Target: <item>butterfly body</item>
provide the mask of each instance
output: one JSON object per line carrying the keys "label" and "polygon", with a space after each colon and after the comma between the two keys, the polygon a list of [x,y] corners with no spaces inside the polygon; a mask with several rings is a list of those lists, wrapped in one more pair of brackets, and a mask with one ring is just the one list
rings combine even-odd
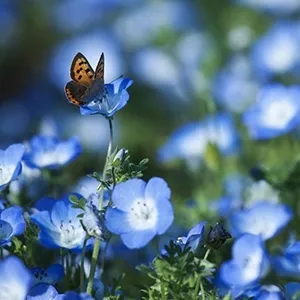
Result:
{"label": "butterfly body", "polygon": [[77,53],[74,58],[71,65],[70,72],[70,77],[73,79],[67,83],[65,87],[65,93],[69,101],[73,104],[77,106],[81,106],[89,104],[93,101],[97,101],[102,102],[104,95],[105,88],[104,81],[104,54],[102,53],[98,63],[95,72],[83,54]]}

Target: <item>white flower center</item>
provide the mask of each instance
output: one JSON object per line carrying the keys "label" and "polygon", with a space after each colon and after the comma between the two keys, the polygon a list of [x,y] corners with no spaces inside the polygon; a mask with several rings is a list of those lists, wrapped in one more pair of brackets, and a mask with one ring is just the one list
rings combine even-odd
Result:
{"label": "white flower center", "polygon": [[261,261],[261,254],[259,251],[254,253],[249,256],[245,257],[242,263],[243,273],[243,277],[248,280],[251,281],[256,278],[260,271]]}
{"label": "white flower center", "polygon": [[285,127],[289,121],[293,118],[297,111],[294,106],[288,101],[284,99],[277,101],[270,104],[269,106],[265,111],[262,116],[262,123],[264,123],[267,127],[280,129]]}
{"label": "white flower center", "polygon": [[130,209],[130,211],[128,215],[128,221],[132,228],[138,231],[146,230],[155,228],[158,218],[158,214],[157,209],[155,203],[152,199],[136,199],[138,200],[134,201]]}
{"label": "white flower center", "polygon": [[59,228],[60,228],[60,245],[65,248],[71,249],[83,244],[83,243],[85,236],[85,232],[81,225],[79,221],[73,222],[75,221],[69,220],[68,222],[61,220]]}

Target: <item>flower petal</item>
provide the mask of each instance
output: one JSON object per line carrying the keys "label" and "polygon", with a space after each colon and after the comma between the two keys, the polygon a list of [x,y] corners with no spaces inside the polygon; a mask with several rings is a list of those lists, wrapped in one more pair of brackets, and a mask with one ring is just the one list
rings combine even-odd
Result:
{"label": "flower petal", "polygon": [[128,214],[125,212],[115,208],[111,208],[109,207],[106,212],[106,220],[105,224],[108,230],[113,233],[116,234],[120,234],[127,233],[133,230],[129,223],[128,218]]}
{"label": "flower petal", "polygon": [[147,184],[145,191],[145,198],[149,198],[152,199],[157,202],[161,202],[163,200],[170,199],[171,195],[171,191],[166,182],[166,181],[161,178],[157,177],[152,177]]}
{"label": "flower petal", "polygon": [[154,229],[148,229],[150,230],[140,231],[134,231],[122,234],[121,237],[121,238],[123,242],[128,248],[133,249],[137,248],[141,248],[147,245],[154,237],[156,233]]}
{"label": "flower petal", "polygon": [[144,198],[144,193],[146,185],[145,181],[144,181],[140,179],[131,179],[127,181],[119,184],[115,187],[115,188],[112,194],[112,200],[115,206],[119,209],[128,212],[130,208],[133,201],[139,198]]}

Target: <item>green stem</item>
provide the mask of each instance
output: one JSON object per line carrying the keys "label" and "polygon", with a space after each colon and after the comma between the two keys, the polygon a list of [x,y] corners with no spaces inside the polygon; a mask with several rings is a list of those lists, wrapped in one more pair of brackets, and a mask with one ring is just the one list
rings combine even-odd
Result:
{"label": "green stem", "polygon": [[3,249],[4,248],[0,247],[0,257],[2,260],[3,256]]}
{"label": "green stem", "polygon": [[81,255],[81,260],[80,277],[80,291],[83,292],[84,292],[84,282],[85,278],[84,263],[85,256],[86,252],[86,248],[87,242],[89,237],[87,235],[84,241]]}
{"label": "green stem", "polygon": [[201,295],[201,299],[204,300],[205,300],[205,296],[203,284],[200,276],[200,283]]}
{"label": "green stem", "polygon": [[203,260],[207,260],[208,257],[211,251],[211,249],[208,249],[205,254]]}
{"label": "green stem", "polygon": [[[94,245],[91,262],[90,274],[89,275],[87,288],[86,292],[89,294],[92,294],[94,277],[96,269],[99,254],[101,242],[99,239],[96,239]],[[102,181],[106,181],[107,172],[109,165],[109,159],[111,155],[113,138],[113,131],[112,120],[108,118],[109,124],[110,134],[110,138],[106,157],[106,161],[104,167],[102,177]],[[103,201],[104,189],[103,184],[100,189],[99,198],[99,207],[97,207],[101,210],[102,209]]]}
{"label": "green stem", "polygon": [[65,264],[64,253],[63,248],[60,248],[60,254],[63,268],[65,269]]}

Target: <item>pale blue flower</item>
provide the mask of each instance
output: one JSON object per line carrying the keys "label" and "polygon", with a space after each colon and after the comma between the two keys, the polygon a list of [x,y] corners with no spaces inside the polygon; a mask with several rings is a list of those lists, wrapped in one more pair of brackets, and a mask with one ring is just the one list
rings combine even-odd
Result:
{"label": "pale blue flower", "polygon": [[232,259],[229,261],[223,263],[220,268],[220,280],[229,288],[238,288],[245,289],[254,284],[264,277],[268,270],[269,266],[269,260],[262,239],[258,236],[251,234],[245,234],[235,241],[232,250]]}
{"label": "pale blue flower", "polygon": [[20,174],[22,169],[21,160],[23,156],[25,149],[23,145],[21,144],[14,144],[10,146],[5,150],[0,150],[0,192],[12,181],[16,179],[17,179]]}
{"label": "pale blue flower", "polygon": [[128,91],[127,93],[127,89],[131,86],[133,82],[131,79],[121,77],[121,78],[117,79],[109,84],[105,84],[104,90],[104,94],[100,97],[96,97],[96,99],[91,101],[86,105],[81,106],[80,109],[81,114],[84,115],[100,114],[110,119],[115,113],[117,111],[123,108],[127,103],[130,97]]}
{"label": "pale blue flower", "polygon": [[112,195],[112,200],[115,207],[107,209],[106,216],[106,226],[111,233],[119,234],[124,244],[129,248],[139,248],[143,247],[151,241],[156,235],[160,235],[166,232],[169,227],[172,223],[174,218],[173,208],[170,200],[171,192],[167,184],[163,179],[154,177],[147,183],[140,179],[131,179],[125,182],[118,184],[115,188]]}
{"label": "pale blue flower", "polygon": [[300,55],[299,51],[300,41],[297,30],[296,23],[288,22],[278,22],[273,25],[256,43],[253,48],[252,57],[254,67],[262,78],[269,77],[273,75],[279,75],[288,73],[294,71],[299,64]]}
{"label": "pale blue flower", "polygon": [[0,247],[8,244],[14,236],[22,235],[25,230],[26,224],[25,220],[23,216],[23,209],[17,206],[14,206],[0,211]]}
{"label": "pale blue flower", "polygon": [[231,230],[232,234],[237,237],[245,233],[248,233],[260,235],[263,240],[269,239],[273,237],[287,225],[292,218],[293,214],[290,208],[283,204],[267,202],[258,202],[249,208],[243,209],[236,211],[231,215],[229,219],[229,223]]}
{"label": "pale blue flower", "polygon": [[32,279],[30,271],[25,267],[22,261],[18,258],[13,256],[9,256],[0,261],[0,299],[11,300],[23,300],[25,299],[31,285]]}
{"label": "pale blue flower", "polygon": [[26,152],[24,156],[24,160],[27,165],[32,168],[45,169],[57,169],[68,164],[80,155],[82,151],[82,149],[76,136],[65,141],[60,140],[57,136],[43,136],[37,135],[31,139],[29,143],[29,147]]}
{"label": "pale blue flower", "polygon": [[299,263],[300,253],[300,243],[299,241],[295,241],[295,242],[288,246],[284,251],[284,255],[282,256],[274,256],[272,259],[272,264],[275,271],[278,276],[293,278],[300,279],[300,267]]}
{"label": "pale blue flower", "polygon": [[[31,215],[31,221],[38,225],[40,231],[38,239],[43,246],[54,249],[63,248],[75,251],[81,250],[86,236],[86,233],[81,224],[80,220],[77,216],[81,214],[83,210],[74,208],[69,200],[69,194],[61,199],[49,201],[50,204],[43,206],[48,201],[43,201],[39,206],[39,211]],[[91,246],[91,240],[88,240],[88,246]]]}
{"label": "pale blue flower", "polygon": [[191,247],[191,251],[195,251],[201,241],[203,241],[204,238],[205,226],[207,222],[205,222],[205,221],[198,224],[197,224],[189,231],[187,236],[178,237],[177,240],[177,242],[185,247]]}
{"label": "pale blue flower", "polygon": [[51,284],[53,285],[57,283],[64,275],[64,268],[62,265],[58,264],[53,264],[46,269],[38,268],[39,267],[31,268],[31,272],[33,276],[33,285],[35,285],[41,283]]}
{"label": "pale blue flower", "polygon": [[265,86],[257,95],[257,102],[246,111],[243,116],[243,123],[247,126],[249,134],[252,138],[258,140],[274,138],[292,131],[300,122],[300,86],[295,86],[287,87],[277,84]]}

